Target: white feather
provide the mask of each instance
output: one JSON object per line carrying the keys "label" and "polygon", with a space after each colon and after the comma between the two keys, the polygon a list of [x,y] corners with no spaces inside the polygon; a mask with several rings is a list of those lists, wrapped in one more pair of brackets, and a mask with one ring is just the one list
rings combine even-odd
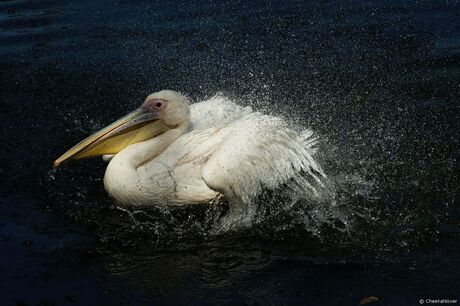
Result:
{"label": "white feather", "polygon": [[220,94],[208,100],[190,105],[190,123],[184,133],[172,139],[167,147],[155,151],[161,152],[140,167],[134,168],[129,160],[135,150],[151,150],[153,144],[152,140],[130,146],[115,156],[110,163],[105,176],[106,189],[122,204],[130,205],[171,203],[180,205],[207,202],[221,194],[231,202],[248,205],[265,189],[274,190],[283,186],[299,190],[306,196],[317,196],[319,188],[323,186],[324,173],[314,159],[316,139],[310,129],[299,133],[290,128],[284,121],[279,118],[255,112],[249,107],[241,107]]}

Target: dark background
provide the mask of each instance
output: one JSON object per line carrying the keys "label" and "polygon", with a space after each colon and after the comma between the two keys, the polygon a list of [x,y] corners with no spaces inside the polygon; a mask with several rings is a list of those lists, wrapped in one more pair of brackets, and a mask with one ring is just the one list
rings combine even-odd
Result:
{"label": "dark background", "polygon": [[[458,202],[460,191],[460,105],[460,5],[458,1],[144,1],[38,1],[2,0],[0,10],[0,305],[205,305],[212,304],[245,305],[357,305],[363,297],[378,296],[377,305],[418,305],[420,299],[459,298],[460,215]],[[318,158],[335,188],[333,203],[323,203],[259,219],[254,228],[215,236],[214,208],[168,209],[131,215],[116,208],[104,192],[102,181],[105,165],[98,159],[76,162],[53,172],[50,163],[77,141],[138,106],[147,94],[166,88],[181,90],[195,102],[221,92],[242,104],[285,117],[286,121],[314,129],[320,138]],[[268,206],[281,206],[281,202],[266,200]]]}

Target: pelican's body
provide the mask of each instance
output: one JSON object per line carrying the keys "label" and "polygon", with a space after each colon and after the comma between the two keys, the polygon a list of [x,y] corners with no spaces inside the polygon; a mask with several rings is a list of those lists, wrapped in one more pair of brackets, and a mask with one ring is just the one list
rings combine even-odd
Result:
{"label": "pelican's body", "polygon": [[[108,193],[121,205],[150,205],[171,204],[182,205],[208,202],[221,194],[230,201],[250,202],[264,189],[275,189],[283,185],[290,185],[298,190],[315,195],[324,175],[321,169],[312,157],[314,140],[310,131],[306,130],[300,133],[292,130],[279,118],[252,111],[250,107],[242,107],[221,96],[216,96],[210,100],[189,105],[184,96],[171,91],[162,91],[148,97],[143,107],[159,113],[164,112],[160,120],[162,124],[155,136],[139,142],[129,144],[111,158],[105,174],[104,185]],[[161,105],[162,110],[157,110],[158,101],[168,101],[167,106]],[[97,137],[96,142],[107,135],[106,131]],[[89,146],[92,151],[96,150],[94,144]],[[172,104],[176,99],[182,103]],[[58,164],[69,157],[57,161]],[[78,154],[83,155],[81,149]],[[114,133],[112,128],[109,132]]]}

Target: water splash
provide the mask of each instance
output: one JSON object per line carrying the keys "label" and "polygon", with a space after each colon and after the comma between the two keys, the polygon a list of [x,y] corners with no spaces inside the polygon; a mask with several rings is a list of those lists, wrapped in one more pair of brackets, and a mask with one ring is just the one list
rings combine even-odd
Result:
{"label": "water splash", "polygon": [[[389,144],[382,143],[390,138],[377,135],[364,139],[359,131],[343,134],[335,130],[329,134],[317,133],[318,145],[315,157],[323,167],[327,175],[324,191],[318,198],[304,197],[303,190],[295,185],[285,186],[276,191],[264,190],[251,205],[249,214],[237,214],[224,199],[218,198],[212,203],[183,208],[167,206],[130,209],[116,207],[108,198],[102,187],[103,165],[96,161],[85,161],[85,166],[66,169],[60,176],[64,181],[54,179],[57,173],[51,170],[48,175],[49,190],[58,190],[57,185],[67,185],[55,197],[58,206],[74,219],[95,226],[102,241],[126,245],[173,245],[190,241],[198,242],[230,235],[255,236],[270,240],[285,240],[294,237],[304,237],[305,241],[314,239],[331,247],[380,252],[400,248],[407,249],[417,245],[430,231],[433,212],[440,211],[428,205],[429,199],[421,199],[419,194],[426,194],[431,179],[417,180],[417,185],[405,185],[399,173],[412,168],[407,160],[388,160],[388,150],[381,150]],[[241,101],[241,105],[248,105],[263,112],[277,115],[279,111],[267,96]],[[285,114],[280,115],[291,129],[300,132],[307,126],[300,114]],[[393,135],[392,141],[404,142]],[[421,204],[413,205],[414,200],[419,199]],[[303,105],[295,104],[300,110]],[[87,166],[90,162],[95,166]]]}
{"label": "water splash", "polygon": [[53,180],[53,182],[56,178],[55,179],[56,169],[52,169],[48,171],[48,179]]}

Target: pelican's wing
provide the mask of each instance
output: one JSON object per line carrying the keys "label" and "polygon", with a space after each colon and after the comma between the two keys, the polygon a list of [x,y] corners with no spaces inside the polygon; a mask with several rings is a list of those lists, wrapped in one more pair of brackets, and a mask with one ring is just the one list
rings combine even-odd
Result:
{"label": "pelican's wing", "polygon": [[316,195],[319,187],[323,186],[322,180],[325,176],[320,167],[313,158],[315,140],[312,132],[307,130],[301,133],[296,132],[289,128],[281,119],[256,113],[250,113],[226,128],[225,137],[219,146],[213,153],[203,167],[202,172],[203,179],[209,187],[223,194],[231,200],[237,199],[245,203],[252,201],[264,188],[274,190],[284,184],[294,187],[311,195]]}
{"label": "pelican's wing", "polygon": [[218,126],[227,125],[239,119],[252,112],[251,107],[243,107],[238,105],[222,95],[218,94],[208,100],[190,105],[191,123],[188,130],[205,129]]}

